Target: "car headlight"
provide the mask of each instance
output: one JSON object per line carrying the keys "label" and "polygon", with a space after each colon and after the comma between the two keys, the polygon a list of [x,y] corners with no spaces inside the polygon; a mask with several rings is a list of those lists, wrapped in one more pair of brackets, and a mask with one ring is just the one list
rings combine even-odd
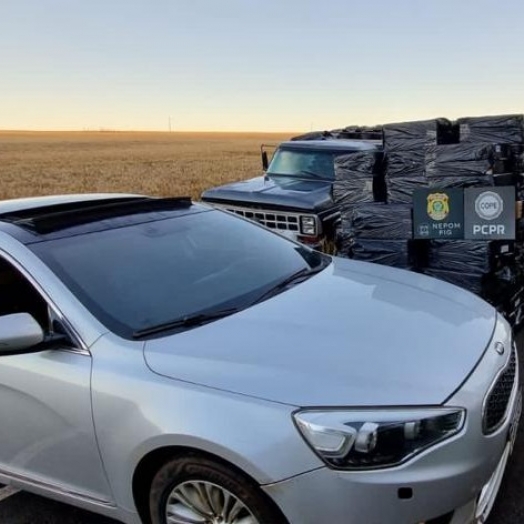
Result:
{"label": "car headlight", "polygon": [[315,236],[317,233],[317,228],[316,221],[315,217],[309,216],[300,216],[301,234]]}
{"label": "car headlight", "polygon": [[465,410],[461,408],[440,408],[412,409],[407,408],[403,410],[389,409],[370,411],[330,411],[302,410],[294,414],[294,419],[299,430],[305,439],[317,454],[330,466],[337,469],[360,470],[392,467],[404,462],[420,452],[460,432],[465,422]]}

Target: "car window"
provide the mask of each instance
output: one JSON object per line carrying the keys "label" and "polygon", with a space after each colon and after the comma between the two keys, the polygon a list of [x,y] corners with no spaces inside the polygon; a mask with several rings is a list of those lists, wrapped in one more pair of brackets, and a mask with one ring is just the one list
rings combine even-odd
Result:
{"label": "car window", "polygon": [[41,257],[95,316],[110,329],[128,339],[134,333],[152,326],[197,313],[217,309],[246,306],[264,291],[295,272],[320,264],[324,256],[285,239],[259,226],[220,211],[207,211],[183,216],[38,243],[31,246],[34,252]]}
{"label": "car window", "polygon": [[0,257],[0,316],[18,313],[29,313],[40,325],[45,334],[49,336],[57,334],[66,336],[58,343],[66,348],[75,347],[79,345],[75,337],[59,317],[53,308],[42,295],[24,275],[9,261]]}
{"label": "car window", "polygon": [[41,295],[32,285],[11,263],[0,257],[0,316],[18,313],[30,313],[46,332],[49,327],[49,320],[47,304]]}

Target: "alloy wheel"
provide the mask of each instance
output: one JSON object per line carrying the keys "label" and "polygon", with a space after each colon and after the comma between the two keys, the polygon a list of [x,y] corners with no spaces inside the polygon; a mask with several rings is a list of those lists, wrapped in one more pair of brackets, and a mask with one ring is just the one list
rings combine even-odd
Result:
{"label": "alloy wheel", "polygon": [[167,499],[165,515],[167,524],[260,524],[245,504],[237,497],[228,490],[213,483],[204,481],[186,481],[174,487]]}

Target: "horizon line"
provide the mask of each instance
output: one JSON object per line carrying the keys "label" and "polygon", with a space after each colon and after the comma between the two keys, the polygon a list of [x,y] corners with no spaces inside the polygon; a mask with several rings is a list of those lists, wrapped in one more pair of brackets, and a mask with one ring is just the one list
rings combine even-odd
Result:
{"label": "horizon line", "polygon": [[[309,131],[285,130],[264,131],[260,130],[172,130],[150,129],[135,129],[101,128],[97,129],[93,128],[77,129],[79,128],[57,129],[39,129],[17,128],[0,128],[0,133],[88,133],[163,133],[168,134],[187,133],[196,134],[201,133],[214,134],[277,134],[290,134],[305,133]],[[317,131],[325,131],[323,129]]]}

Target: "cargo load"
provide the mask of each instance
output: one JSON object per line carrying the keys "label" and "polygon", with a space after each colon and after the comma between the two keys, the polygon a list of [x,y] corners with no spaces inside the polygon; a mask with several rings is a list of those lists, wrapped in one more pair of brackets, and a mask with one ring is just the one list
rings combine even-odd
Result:
{"label": "cargo load", "polygon": [[459,129],[460,142],[475,143],[508,144],[512,144],[519,145],[524,144],[524,116],[520,114],[514,115],[488,116],[459,118],[457,121]]}
{"label": "cargo load", "polygon": [[[518,200],[524,200],[524,127],[522,115],[498,116],[463,118],[453,122],[443,119],[390,124],[384,126],[384,159],[382,165],[382,179],[375,171],[373,179],[381,179],[385,185],[387,203],[372,202],[367,189],[368,200],[354,198],[355,204],[342,207],[339,234],[340,244],[344,248],[339,254],[357,259],[417,271],[462,287],[480,296],[494,305],[514,326],[524,320],[524,218],[516,222],[516,241],[416,240],[412,240],[412,216],[413,192],[418,189],[441,190],[514,186]],[[367,180],[371,179],[369,163],[364,162],[361,168],[341,163],[339,169],[347,168],[345,179],[349,179],[351,170],[356,185],[366,172]],[[343,201],[345,196],[340,191],[333,195]]]}

